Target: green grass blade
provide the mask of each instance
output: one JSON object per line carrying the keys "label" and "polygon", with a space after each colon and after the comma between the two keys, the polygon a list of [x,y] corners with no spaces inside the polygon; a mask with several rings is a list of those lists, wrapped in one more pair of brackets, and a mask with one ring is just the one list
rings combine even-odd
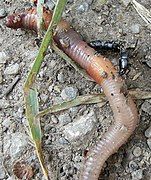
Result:
{"label": "green grass blade", "polygon": [[[53,36],[53,32],[61,18],[61,16],[67,0],[58,0],[53,14],[52,20],[45,35],[43,39],[37,56],[34,62],[34,63],[25,83],[24,90],[24,96],[26,108],[26,116],[29,123],[30,133],[31,131],[31,136],[35,145],[36,151],[42,170],[44,175],[47,180],[49,179],[48,174],[48,172],[44,164],[43,151],[42,153],[41,140],[42,136],[41,132],[40,121],[36,116],[38,114],[39,110],[38,100],[37,96],[37,92],[35,88],[34,87],[33,89],[36,78],[37,74],[38,74],[45,55],[46,51],[48,47],[52,41]],[[52,172],[49,172],[51,179],[53,179]]]}
{"label": "green grass blade", "polygon": [[[69,101],[66,101],[60,104],[57,104],[47,108],[39,112],[40,113],[36,116],[39,117],[43,116],[49,113],[53,113],[68,109],[79,105],[86,104],[102,103],[102,104],[107,102],[107,100],[104,94],[103,93],[101,94],[88,95],[80,96],[78,97],[73,100]],[[150,99],[151,97],[151,92],[147,91],[143,91],[139,89],[131,89],[133,90],[129,90],[130,95],[135,99]]]}
{"label": "green grass blade", "polygon": [[65,5],[67,1],[68,0],[58,0],[56,5],[54,11],[53,15],[52,20],[45,35],[43,39],[37,56],[35,60],[31,70],[29,74],[26,82],[24,87],[24,91],[26,92],[31,88],[35,81],[37,75],[39,71],[45,55],[47,49],[50,44],[51,44],[53,36],[53,31],[56,27],[61,18],[63,10],[64,10]]}
{"label": "green grass blade", "polygon": [[46,178],[47,180],[48,178],[48,173],[46,168],[44,164],[44,160],[41,147],[41,138],[42,138],[40,122],[38,118],[36,118],[37,113],[38,115],[39,109],[38,98],[38,94],[36,89],[30,89],[28,93],[29,94],[25,96],[26,114],[26,116],[28,120],[30,132],[34,145],[35,143],[36,152],[38,156],[39,161],[42,168],[42,170]]}

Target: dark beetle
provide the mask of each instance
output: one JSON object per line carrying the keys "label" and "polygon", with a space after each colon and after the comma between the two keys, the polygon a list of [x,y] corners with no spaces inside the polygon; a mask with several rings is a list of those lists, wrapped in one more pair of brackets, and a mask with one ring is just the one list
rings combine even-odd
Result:
{"label": "dark beetle", "polygon": [[119,73],[120,75],[124,75],[126,72],[128,68],[128,54],[126,50],[126,49],[123,48],[122,44],[118,43],[117,43],[114,41],[106,41],[96,40],[94,41],[90,41],[92,42],[88,43],[89,46],[93,48],[98,52],[100,53],[103,50],[112,50],[110,51],[120,52],[119,65]]}

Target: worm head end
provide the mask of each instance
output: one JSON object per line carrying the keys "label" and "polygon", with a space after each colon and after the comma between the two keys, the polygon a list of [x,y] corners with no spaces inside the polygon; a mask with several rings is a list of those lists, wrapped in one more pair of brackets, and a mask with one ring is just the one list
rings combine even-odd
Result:
{"label": "worm head end", "polygon": [[7,27],[15,29],[23,27],[22,26],[22,17],[20,15],[16,14],[12,14],[12,15],[7,16],[6,21],[6,23],[5,23]]}

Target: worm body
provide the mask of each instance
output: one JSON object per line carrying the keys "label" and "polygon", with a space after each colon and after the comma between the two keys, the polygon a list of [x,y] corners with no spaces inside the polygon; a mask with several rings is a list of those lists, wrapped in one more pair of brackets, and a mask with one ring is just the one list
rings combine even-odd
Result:
{"label": "worm body", "polygon": [[[96,82],[102,86],[104,92],[108,99],[114,115],[114,123],[93,148],[89,151],[84,163],[80,178],[82,180],[98,180],[100,172],[103,165],[107,158],[118,150],[121,145],[125,143],[134,130],[138,121],[138,115],[136,107],[134,103],[128,93],[125,86],[124,80],[119,76],[117,71],[112,64],[108,59],[100,55],[96,55],[95,50],[87,45],[88,44],[81,40],[81,38],[70,26],[65,20],[61,20],[61,21],[58,25],[54,36],[54,40],[60,49],[61,49],[70,57],[84,68],[87,72]],[[10,15],[7,19],[6,26],[13,28],[23,28],[37,30],[36,20],[37,18],[36,11],[35,9],[31,9],[22,13]],[[44,10],[44,27],[46,30],[51,20],[52,14],[50,11]]]}

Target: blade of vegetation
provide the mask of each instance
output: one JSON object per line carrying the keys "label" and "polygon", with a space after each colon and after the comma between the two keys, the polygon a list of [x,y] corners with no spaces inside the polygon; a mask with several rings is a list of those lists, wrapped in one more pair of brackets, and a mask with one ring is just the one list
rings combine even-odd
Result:
{"label": "blade of vegetation", "polygon": [[69,109],[69,108],[83,104],[91,104],[101,102],[105,102],[106,100],[105,96],[102,94],[97,95],[99,94],[95,95],[90,95],[80,96],[76,98],[75,99],[70,101],[66,101],[60,104],[54,105],[48,108],[41,111],[40,112],[37,116],[39,116],[37,117],[43,116],[49,113],[53,113],[64,110]]}
{"label": "blade of vegetation", "polygon": [[40,38],[42,36],[43,22],[43,10],[44,0],[38,0],[37,3],[37,23],[38,37]]}
{"label": "blade of vegetation", "polygon": [[[80,96],[76,98],[75,99],[70,101],[66,101],[60,104],[54,105],[39,112],[40,113],[36,116],[38,117],[43,116],[49,113],[54,113],[71,108],[79,105],[86,104],[103,103],[107,102],[107,100],[104,94],[102,93],[103,94],[98,94],[90,95]],[[129,92],[131,96],[135,99],[147,99],[151,98],[151,92],[146,91],[142,91],[139,89],[135,89],[137,90],[130,90]]]}
{"label": "blade of vegetation", "polygon": [[41,146],[41,137],[42,139],[41,131],[40,122],[38,118],[35,118],[39,111],[38,97],[37,99],[38,94],[36,90],[37,89],[30,89],[28,93],[28,96],[25,96],[26,113],[26,116],[28,120],[30,132],[33,142],[35,145],[36,150],[41,167],[44,174],[47,180],[48,174],[47,169],[45,168],[43,156]]}
{"label": "blade of vegetation", "polygon": [[[36,88],[35,90],[34,85],[36,78],[37,74],[38,74],[45,55],[47,49],[50,44],[51,44],[53,36],[53,32],[61,18],[61,16],[65,6],[67,0],[58,0],[53,14],[52,20],[45,35],[43,39],[37,56],[34,62],[34,63],[25,83],[24,90],[24,95],[26,110],[26,116],[29,123],[29,127],[31,134],[31,136],[35,145],[36,151],[42,170],[44,175],[47,180],[49,179],[48,174],[48,172],[44,164],[43,151],[42,153],[41,142],[41,137],[42,139],[41,131],[40,120],[35,116],[38,114],[39,110],[37,94]],[[51,178],[52,180],[52,173],[50,172],[49,171]],[[42,17],[39,18],[42,19]]]}
{"label": "blade of vegetation", "polygon": [[83,68],[82,68],[70,58],[61,50],[54,44],[56,43],[53,43],[52,46],[53,50],[60,56],[68,63],[74,67],[76,71],[77,71],[84,77],[88,80],[90,81],[94,81],[86,72]]}
{"label": "blade of vegetation", "polygon": [[53,31],[56,27],[61,18],[63,10],[64,10],[65,5],[67,1],[68,0],[58,0],[56,5],[54,11],[53,15],[52,20],[45,35],[43,39],[37,56],[31,70],[29,74],[26,82],[24,87],[24,91],[27,92],[29,88],[31,88],[35,81],[37,75],[39,71],[45,55],[47,49],[50,44],[52,43]]}
{"label": "blade of vegetation", "polygon": [[142,5],[136,1],[134,0],[132,0],[132,4],[138,13],[147,24],[149,27],[150,29],[151,27],[151,12]]}

